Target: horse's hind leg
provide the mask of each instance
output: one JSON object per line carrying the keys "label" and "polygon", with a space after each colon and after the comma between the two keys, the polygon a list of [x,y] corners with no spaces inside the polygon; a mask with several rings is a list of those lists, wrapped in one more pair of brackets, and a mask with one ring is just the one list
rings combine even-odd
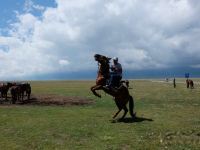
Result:
{"label": "horse's hind leg", "polygon": [[123,120],[126,115],[128,111],[127,107],[125,105],[124,107],[123,110],[124,108],[124,113],[122,117],[121,116],[121,120],[122,118]]}
{"label": "horse's hind leg", "polygon": [[[116,99],[114,99],[117,106],[119,110],[113,117],[114,118],[119,114],[122,109],[124,110],[124,114],[123,115],[120,119],[123,119],[126,115],[128,111],[127,107],[125,107],[127,106],[122,103],[121,102],[120,100],[115,98]],[[124,106],[123,107],[123,105],[124,105]]]}
{"label": "horse's hind leg", "polygon": [[122,109],[119,109],[117,113],[113,116],[113,119],[119,114]]}
{"label": "horse's hind leg", "polygon": [[122,108],[118,100],[119,99],[114,98],[117,108],[119,109],[113,117],[113,120],[116,116],[117,118],[117,116],[120,112],[122,109]]}

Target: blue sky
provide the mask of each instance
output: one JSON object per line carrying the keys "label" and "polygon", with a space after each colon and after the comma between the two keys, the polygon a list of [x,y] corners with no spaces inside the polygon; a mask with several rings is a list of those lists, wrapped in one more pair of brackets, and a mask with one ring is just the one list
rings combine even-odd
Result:
{"label": "blue sky", "polygon": [[[6,28],[12,22],[16,21],[16,11],[20,13],[24,13],[25,12],[24,8],[26,3],[30,2],[31,1],[21,0],[7,0],[5,1],[1,1],[0,4],[0,16],[1,20],[0,24],[0,28]],[[33,0],[32,2],[38,5],[44,6],[47,7],[55,7],[56,5],[55,1],[53,0]],[[37,11],[32,11],[33,14],[38,16],[42,14],[41,13]]]}
{"label": "blue sky", "polygon": [[44,78],[60,78],[65,75],[73,78],[73,73],[80,74],[85,72],[86,76],[88,71],[95,72],[97,68],[96,63],[93,59],[93,54],[98,53],[111,57],[117,56],[125,71],[130,71],[130,74],[137,72],[153,71],[165,74],[171,70],[171,74],[181,74],[187,70],[194,71],[197,75],[196,70],[200,69],[200,22],[199,18],[200,10],[200,1],[194,0],[150,0],[146,1],[136,0],[100,0],[12,0],[0,1],[0,4],[0,78],[1,80],[15,79],[15,80]]}

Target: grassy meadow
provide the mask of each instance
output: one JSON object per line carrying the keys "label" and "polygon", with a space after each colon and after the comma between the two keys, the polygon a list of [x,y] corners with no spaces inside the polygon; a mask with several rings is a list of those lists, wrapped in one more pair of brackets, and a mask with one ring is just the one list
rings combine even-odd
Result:
{"label": "grassy meadow", "polygon": [[[79,96],[95,100],[95,104],[84,106],[36,106],[16,105],[0,106],[0,150],[9,149],[18,149],[22,150],[33,149],[41,150],[45,149],[49,150],[53,149],[64,150],[68,149],[73,150],[73,149],[112,150],[158,150],[168,149],[173,150],[196,150],[200,149],[200,84],[195,84],[195,89],[187,89],[183,79],[178,79],[176,88],[174,90],[172,83],[168,82],[160,82],[148,80],[130,80],[130,93],[134,96],[135,102],[135,109],[138,118],[133,122],[128,113],[125,120],[120,122],[112,120],[112,115],[118,110],[114,102],[110,96],[99,90],[102,95],[101,99],[94,97],[89,88],[96,82],[92,81],[32,81],[32,94],[52,94],[68,96]],[[195,79],[196,82],[200,82],[200,79]],[[118,117],[123,114],[121,112]]]}

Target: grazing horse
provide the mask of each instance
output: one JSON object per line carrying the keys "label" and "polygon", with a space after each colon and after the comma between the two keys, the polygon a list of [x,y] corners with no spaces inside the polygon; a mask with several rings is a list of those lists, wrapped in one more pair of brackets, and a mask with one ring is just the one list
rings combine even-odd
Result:
{"label": "grazing horse", "polygon": [[21,90],[20,89],[21,94],[21,98],[23,102],[24,95],[25,91],[26,93],[27,98],[29,101],[31,92],[31,87],[29,83],[22,83],[17,86],[20,86]]}
{"label": "grazing horse", "polygon": [[1,97],[4,98],[4,96],[7,101],[7,94],[9,89],[13,84],[9,82],[6,84],[4,83],[0,85],[0,86]]}
{"label": "grazing horse", "polygon": [[109,62],[110,58],[108,58],[102,55],[97,54],[96,53],[94,57],[97,62],[98,62],[99,66],[98,73],[96,81],[96,85],[95,85],[91,87],[91,90],[95,96],[100,97],[102,96],[95,91],[98,90],[102,90],[110,95],[114,97],[114,100],[119,110],[117,112],[113,117],[114,118],[119,114],[122,109],[124,110],[124,113],[122,117],[120,118],[122,119],[125,117],[128,111],[126,105],[129,101],[129,111],[132,118],[135,118],[134,107],[134,102],[133,98],[129,93],[127,85],[121,84],[121,86],[120,87],[116,89],[112,88],[110,89],[105,87],[106,83],[106,82],[109,78]]}
{"label": "grazing horse", "polygon": [[191,87],[189,88],[193,89],[194,88],[194,84],[193,80],[189,79],[187,79],[186,82],[187,88]]}
{"label": "grazing horse", "polygon": [[12,103],[15,104],[16,102],[16,101],[20,100],[21,96],[21,87],[19,85],[15,85],[11,87],[10,90],[12,98]]}
{"label": "grazing horse", "polygon": [[16,101],[23,101],[24,95],[25,91],[26,93],[27,98],[29,101],[31,92],[31,87],[29,83],[17,83],[17,84],[15,83],[10,89],[11,94],[12,98],[12,103],[16,103]]}

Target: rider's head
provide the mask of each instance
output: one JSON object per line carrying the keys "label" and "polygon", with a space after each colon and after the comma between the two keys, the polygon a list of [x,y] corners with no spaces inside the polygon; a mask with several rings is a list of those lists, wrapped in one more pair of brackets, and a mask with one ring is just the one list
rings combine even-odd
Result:
{"label": "rider's head", "polygon": [[118,63],[118,57],[114,57],[113,60],[114,63]]}

